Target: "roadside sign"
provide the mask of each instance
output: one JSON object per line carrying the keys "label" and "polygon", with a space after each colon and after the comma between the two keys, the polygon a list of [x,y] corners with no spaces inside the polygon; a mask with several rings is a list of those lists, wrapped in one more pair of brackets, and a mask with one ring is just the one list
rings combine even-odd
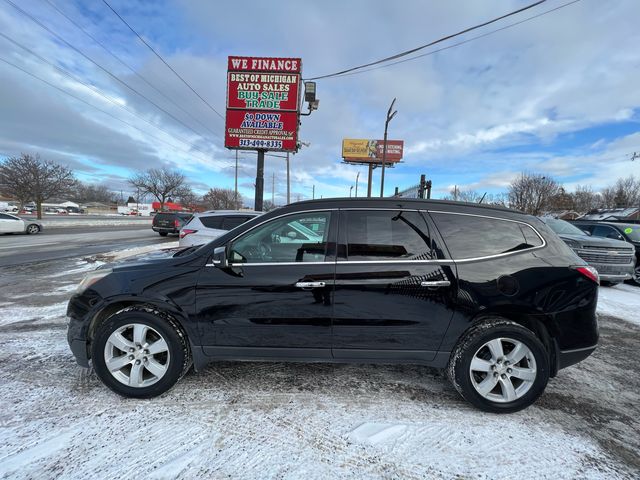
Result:
{"label": "roadside sign", "polygon": [[[382,163],[384,144],[384,140],[352,139],[343,139],[342,148],[342,157],[346,162],[365,163]],[[399,163],[403,156],[403,148],[404,142],[401,140],[387,140],[386,163]]]}
{"label": "roadside sign", "polygon": [[301,58],[244,57],[229,56],[228,61],[227,105],[225,129],[225,147],[237,149],[260,150],[270,150],[288,152],[297,152],[297,140],[299,120],[301,72]]}

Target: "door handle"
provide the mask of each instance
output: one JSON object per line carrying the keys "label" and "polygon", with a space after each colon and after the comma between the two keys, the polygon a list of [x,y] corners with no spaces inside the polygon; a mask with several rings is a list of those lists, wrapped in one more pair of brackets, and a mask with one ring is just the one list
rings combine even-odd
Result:
{"label": "door handle", "polygon": [[318,281],[316,282],[297,282],[295,285],[296,287],[304,289],[311,288],[318,288],[325,287],[325,282]]}
{"label": "door handle", "polygon": [[451,285],[451,282],[447,280],[444,280],[440,281],[422,281],[420,285],[423,287],[435,288],[442,287],[447,287]]}

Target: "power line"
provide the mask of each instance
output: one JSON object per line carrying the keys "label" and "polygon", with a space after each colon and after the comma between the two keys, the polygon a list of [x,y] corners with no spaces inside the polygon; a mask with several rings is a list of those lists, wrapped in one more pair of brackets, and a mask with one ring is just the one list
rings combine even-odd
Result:
{"label": "power line", "polygon": [[204,138],[202,135],[169,112],[129,85],[107,69],[95,61],[76,47],[67,41],[62,37],[42,23],[30,14],[18,6],[10,0],[5,0],[5,1],[42,28],[58,39],[70,48],[78,53],[112,78],[136,94],[179,123],[199,137]]}
{"label": "power line", "polygon": [[221,114],[212,106],[174,69],[171,66],[150,44],[146,42],[143,38],[106,0],[102,0],[105,5],[134,33],[144,45],[148,47],[150,51],[164,63],[189,89],[213,111],[221,118],[226,118]]}
{"label": "power line", "polygon": [[420,55],[383,65],[379,65],[374,67],[340,75],[332,78],[338,78],[365,73],[371,71],[390,67],[399,64],[404,63],[435,54],[436,53],[457,47],[488,36],[538,18],[566,7],[579,2],[580,0],[573,0],[559,6],[545,11],[535,15],[499,28],[454,44],[431,51]]}
{"label": "power line", "polygon": [[174,145],[161,138],[144,131],[132,124],[110,113],[63,89],[40,77],[15,64],[1,57],[0,56],[0,61],[17,69],[28,75],[65,94],[89,106],[114,119],[121,122],[130,127],[167,145],[168,145],[176,150],[181,151],[197,158],[208,163],[211,160],[197,157],[190,152]]}
{"label": "power line", "polygon": [[178,103],[165,94],[158,88],[150,82],[134,68],[124,61],[107,47],[62,10],[50,0],[43,0],[47,3],[61,15],[91,39],[111,56],[135,75],[142,81],[178,109],[188,116],[200,126],[214,135],[218,135],[218,134],[202,123],[187,110]]}
{"label": "power line", "polygon": [[117,100],[101,91],[97,88],[87,83],[67,70],[56,65],[27,47],[1,32],[0,31],[0,36],[13,44],[29,53],[44,63],[52,67],[65,76],[75,81],[99,95],[109,102],[126,111],[133,116],[141,120],[164,133],[172,137],[198,151],[206,155],[210,154],[200,149],[200,148],[179,136],[169,132],[154,124],[132,110],[121,104]]}
{"label": "power line", "polygon": [[517,14],[532,8],[545,2],[547,0],[539,0],[539,1],[501,16],[465,29],[453,34],[448,35],[426,44],[409,50],[404,51],[382,59],[333,73],[306,79],[307,80],[317,80],[337,76],[383,63],[403,57],[442,42],[499,21],[503,19]]}

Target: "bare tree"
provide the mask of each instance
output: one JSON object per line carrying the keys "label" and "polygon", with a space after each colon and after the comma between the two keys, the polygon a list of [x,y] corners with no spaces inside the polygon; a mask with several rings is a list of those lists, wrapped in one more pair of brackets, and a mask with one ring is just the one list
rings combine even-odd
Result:
{"label": "bare tree", "polygon": [[200,202],[201,204],[201,199],[188,185],[184,185],[175,191],[174,200],[178,201],[183,207],[186,207],[194,211]]}
{"label": "bare tree", "polygon": [[116,194],[103,185],[88,184],[82,182],[78,182],[71,197],[75,201],[81,203],[97,202],[100,203],[112,203],[116,201]]}
{"label": "bare tree", "polygon": [[72,171],[67,167],[48,160],[42,160],[38,154],[32,155],[22,153],[19,157],[10,157],[0,164],[0,188],[3,194],[16,197],[21,203],[21,207],[30,199],[36,202],[38,219],[42,218],[42,203],[50,198],[70,194],[74,189],[77,183]]}
{"label": "bare tree", "polygon": [[463,202],[478,203],[483,196],[474,190],[461,190],[456,187],[454,187],[447,196],[443,197],[443,199],[448,200],[460,201]]}
{"label": "bare tree", "polygon": [[159,169],[153,168],[130,177],[128,181],[134,188],[139,189],[141,194],[150,194],[160,202],[160,210],[164,210],[164,206],[169,197],[176,196],[184,185],[186,179],[184,175],[180,172],[163,167]]}
{"label": "bare tree", "polygon": [[203,200],[208,209],[223,210],[227,209],[236,210],[242,207],[243,201],[242,197],[238,192],[238,197],[236,201],[234,189],[212,188],[203,196]]}
{"label": "bare tree", "polygon": [[277,204],[276,206],[275,203],[270,200],[265,200],[263,203],[263,210],[264,212],[268,212],[277,208]]}
{"label": "bare tree", "polygon": [[573,200],[574,210],[579,213],[584,214],[594,210],[600,206],[602,199],[600,195],[594,192],[590,186],[585,186],[577,185],[575,191],[571,195]]}
{"label": "bare tree", "polygon": [[508,195],[510,206],[533,215],[540,215],[549,207],[551,198],[558,194],[560,190],[560,186],[554,179],[547,175],[531,173],[523,173],[510,184]]}

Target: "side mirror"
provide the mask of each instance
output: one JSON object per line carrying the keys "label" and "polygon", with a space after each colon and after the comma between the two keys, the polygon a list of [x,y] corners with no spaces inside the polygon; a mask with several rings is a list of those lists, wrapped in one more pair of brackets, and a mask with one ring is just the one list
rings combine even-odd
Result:
{"label": "side mirror", "polygon": [[216,247],[213,254],[212,258],[212,262],[215,267],[220,268],[226,268],[229,266],[226,252],[227,250],[226,245],[221,247]]}

